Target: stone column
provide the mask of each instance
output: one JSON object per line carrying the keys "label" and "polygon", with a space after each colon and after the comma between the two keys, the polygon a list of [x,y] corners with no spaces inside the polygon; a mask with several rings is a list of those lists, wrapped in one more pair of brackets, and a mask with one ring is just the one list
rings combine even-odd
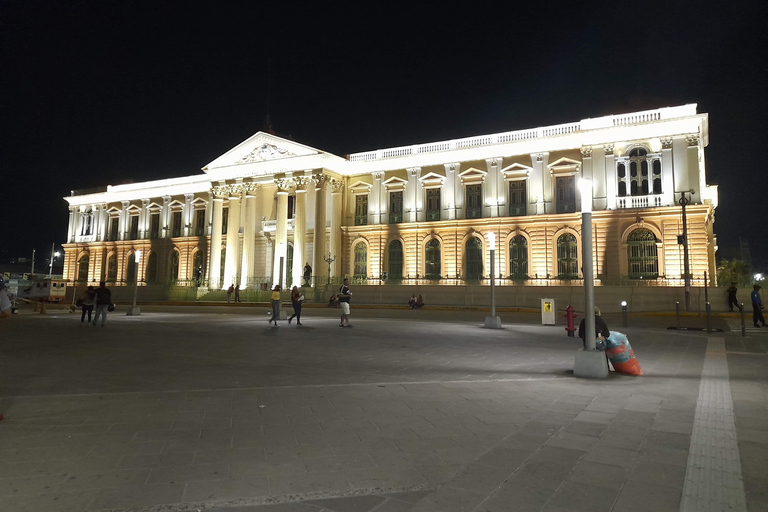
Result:
{"label": "stone column", "polygon": [[183,209],[182,218],[182,232],[183,236],[188,237],[193,233],[192,226],[192,218],[194,209],[192,205],[192,202],[194,198],[194,194],[184,194],[185,201]]}
{"label": "stone column", "polygon": [[383,211],[382,198],[382,188],[383,190],[382,179],[385,173],[381,172],[374,172],[372,175],[374,179],[374,183],[369,196],[369,211],[371,212],[371,216],[369,220],[369,224],[382,224],[381,213]]}
{"label": "stone column", "polygon": [[[617,201],[617,179],[613,144],[607,144],[603,146],[604,156],[604,170],[606,178],[606,209],[616,209]],[[628,168],[625,172],[629,172]]]}
{"label": "stone column", "polygon": [[148,207],[150,200],[147,198],[143,198],[141,201],[141,208],[139,216],[139,233],[138,235],[139,239],[145,239],[149,238],[149,222]]}
{"label": "stone column", "polygon": [[240,215],[240,198],[242,190],[240,186],[234,186],[229,187],[229,204],[225,267],[223,288],[228,288],[231,284],[235,284],[237,276],[238,251],[239,245]]}
{"label": "stone column", "polygon": [[211,227],[210,258],[207,271],[209,287],[219,289],[224,288],[224,283],[220,282],[221,255],[223,206],[224,195],[226,192],[226,187],[214,187],[211,192],[213,204],[212,220]]}
{"label": "stone column", "polygon": [[[499,182],[500,168],[502,160],[501,158],[486,159],[487,170],[487,174],[485,186],[485,195],[484,193],[485,204],[482,210],[487,211],[489,217],[500,217],[500,203],[502,203],[504,198],[500,192]],[[484,217],[486,216],[484,212]]]}
{"label": "stone column", "polygon": [[407,222],[418,222],[418,212],[421,206],[418,195],[421,193],[422,189],[419,185],[419,179],[421,172],[421,167],[416,167],[407,169],[408,185],[407,184],[408,194],[404,198],[404,207],[407,208],[408,214],[407,221],[405,216],[403,220]]}
{"label": "stone column", "polygon": [[74,243],[77,227],[77,217],[78,207],[69,206],[69,220],[67,238],[68,243]]}
{"label": "stone column", "polygon": [[316,196],[315,199],[315,219],[313,247],[314,251],[313,258],[313,271],[316,276],[321,277],[327,277],[327,264],[323,258],[327,255],[325,246],[326,224],[326,188],[328,177],[322,174],[318,174],[314,176]]}
{"label": "stone column", "polygon": [[[287,272],[287,249],[288,193],[289,181],[285,179],[277,179],[274,181],[277,188],[277,205],[276,216],[275,247],[272,282],[273,286],[278,284],[282,287],[286,286],[285,279]],[[280,271],[281,258],[282,260],[282,274]]]}
{"label": "stone column", "polygon": [[342,205],[344,182],[336,179],[330,181],[332,188],[332,215],[331,220],[330,243],[329,251],[335,259],[331,267],[332,277],[340,276],[340,271],[342,258],[341,251],[342,253],[341,237]]}
{"label": "stone column", "polygon": [[169,196],[163,196],[163,204],[161,212],[160,225],[160,238],[171,238],[172,232],[171,234],[170,221],[170,203],[173,197]]}
{"label": "stone column", "polygon": [[128,222],[128,206],[130,205],[130,201],[121,201],[120,221],[119,234],[119,240],[127,240]]}
{"label": "stone column", "polygon": [[686,160],[687,160],[685,181],[681,190],[692,190],[690,198],[692,204],[696,204],[701,202],[701,195],[699,173],[699,134],[692,134],[686,136],[687,149],[686,154]]}
{"label": "stone column", "polygon": [[306,232],[306,188],[312,181],[305,177],[296,177],[294,180],[296,196],[295,199],[294,243],[293,264],[292,271],[293,281],[292,285],[301,286],[303,283],[303,269],[306,252],[305,250]]}
{"label": "stone column", "polygon": [[442,209],[447,210],[447,216],[445,220],[452,220],[456,219],[455,185],[456,177],[456,172],[459,164],[450,164],[444,164],[446,176],[441,194]]}
{"label": "stone column", "polygon": [[243,241],[243,250],[240,281],[241,290],[249,286],[249,278],[255,275],[254,269],[255,265],[255,246],[256,226],[257,222],[256,217],[256,199],[255,194],[258,189],[258,184],[249,183],[244,185],[245,197],[245,221]]}
{"label": "stone column", "polygon": [[[674,177],[674,167],[672,151],[673,151],[673,139],[670,137],[661,139],[662,147],[662,156],[661,160],[662,174],[662,194],[664,198],[663,204],[667,205],[676,203],[674,192],[675,188]],[[653,177],[652,168],[649,171],[650,176]]]}

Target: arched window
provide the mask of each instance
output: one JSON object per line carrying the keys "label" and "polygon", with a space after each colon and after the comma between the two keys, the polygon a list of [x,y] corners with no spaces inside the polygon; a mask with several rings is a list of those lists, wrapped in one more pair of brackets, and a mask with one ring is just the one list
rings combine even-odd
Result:
{"label": "arched window", "polygon": [[483,264],[482,243],[478,237],[470,237],[467,241],[465,247],[466,271],[466,280],[479,280],[483,278]]}
{"label": "arched window", "polygon": [[145,274],[145,278],[148,283],[156,283],[158,278],[157,274],[158,264],[158,257],[157,253],[153,251],[148,255],[146,270]]}
{"label": "arched window", "polygon": [[439,239],[431,239],[425,246],[425,277],[435,279],[439,279],[441,275],[441,247]]}
{"label": "arched window", "polygon": [[565,279],[574,279],[578,277],[578,247],[576,237],[572,234],[567,233],[560,236],[557,241],[557,264],[558,278]]}
{"label": "arched window", "polygon": [[117,258],[115,254],[111,254],[108,258],[107,263],[107,274],[106,279],[108,283],[114,284],[117,280]]}
{"label": "arched window", "polygon": [[367,278],[367,245],[363,242],[358,242],[354,248],[354,268],[353,277],[363,279]]}
{"label": "arched window", "polygon": [[169,270],[169,277],[171,281],[177,281],[179,277],[179,254],[177,250],[172,250],[170,255]]}
{"label": "arched window", "polygon": [[129,254],[127,265],[125,278],[127,283],[132,284],[136,283],[137,275],[137,269],[135,253]]}
{"label": "arched window", "polygon": [[509,272],[511,278],[527,278],[528,270],[528,254],[527,239],[522,235],[518,235],[509,240],[509,251],[510,263]]}
{"label": "arched window", "polygon": [[78,262],[78,270],[76,278],[77,281],[83,283],[88,282],[89,257],[90,256],[86,254],[82,256]]}
{"label": "arched window", "polygon": [[658,278],[659,273],[657,243],[658,241],[653,233],[649,229],[640,228],[631,232],[627,238],[628,254],[628,271],[630,279],[653,279]]}
{"label": "arched window", "polygon": [[403,277],[403,250],[402,243],[398,240],[393,240],[389,245],[388,255],[389,257],[388,274],[390,279],[398,279]]}

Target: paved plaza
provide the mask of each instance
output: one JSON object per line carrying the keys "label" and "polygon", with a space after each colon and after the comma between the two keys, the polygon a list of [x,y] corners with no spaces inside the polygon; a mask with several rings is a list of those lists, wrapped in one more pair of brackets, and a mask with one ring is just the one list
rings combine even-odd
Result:
{"label": "paved plaza", "polygon": [[125,306],[109,316],[106,327],[79,327],[79,314],[34,314],[26,310],[0,324],[0,469],[0,511],[56,511],[399,512],[593,511],[768,510],[768,329],[731,332],[732,318],[715,321],[726,332],[670,331],[674,317],[631,317],[630,327],[620,328],[620,316],[608,317],[609,327],[627,334],[645,374],[641,378],[612,374],[605,380],[576,379],[572,374],[574,355],[581,342],[566,336],[563,326],[542,326],[536,314],[502,313],[504,330],[481,329],[485,312],[354,309],[351,329],[338,328],[338,310],[305,308],[301,328],[283,321],[278,329],[268,326],[266,307],[142,307],[142,317],[124,317]]}

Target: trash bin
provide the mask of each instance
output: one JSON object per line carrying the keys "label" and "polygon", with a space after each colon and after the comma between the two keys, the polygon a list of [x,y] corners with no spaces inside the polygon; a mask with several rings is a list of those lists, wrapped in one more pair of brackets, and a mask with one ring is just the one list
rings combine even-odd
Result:
{"label": "trash bin", "polygon": [[555,299],[541,299],[541,303],[542,325],[556,325],[556,304]]}

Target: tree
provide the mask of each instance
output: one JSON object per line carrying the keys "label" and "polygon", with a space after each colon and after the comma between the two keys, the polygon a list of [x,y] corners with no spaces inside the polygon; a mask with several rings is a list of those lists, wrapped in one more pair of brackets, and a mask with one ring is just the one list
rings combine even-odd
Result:
{"label": "tree", "polygon": [[720,286],[729,286],[731,282],[735,282],[740,287],[748,287],[752,285],[751,267],[746,263],[738,259],[728,260],[721,260],[717,268],[717,281]]}

